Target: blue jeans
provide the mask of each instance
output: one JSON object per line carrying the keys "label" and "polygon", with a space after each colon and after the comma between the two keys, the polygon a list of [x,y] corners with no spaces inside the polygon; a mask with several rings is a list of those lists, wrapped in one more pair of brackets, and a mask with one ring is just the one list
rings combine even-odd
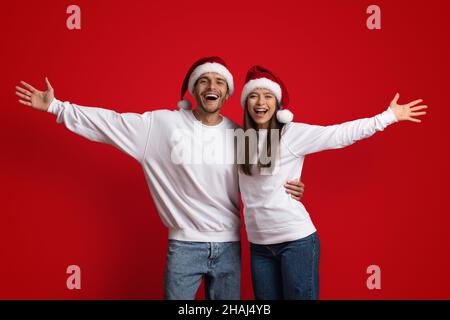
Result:
{"label": "blue jeans", "polygon": [[276,300],[285,299],[308,300],[317,300],[319,295],[319,265],[320,245],[317,233],[311,235],[301,239],[273,245],[264,245],[250,244],[251,258],[252,281],[255,299],[260,300]]}
{"label": "blue jeans", "polygon": [[172,300],[191,300],[195,299],[196,293],[204,277],[205,298],[209,300],[240,300],[241,251],[241,246],[240,241],[228,242],[197,242],[169,240],[165,277],[165,299]]}

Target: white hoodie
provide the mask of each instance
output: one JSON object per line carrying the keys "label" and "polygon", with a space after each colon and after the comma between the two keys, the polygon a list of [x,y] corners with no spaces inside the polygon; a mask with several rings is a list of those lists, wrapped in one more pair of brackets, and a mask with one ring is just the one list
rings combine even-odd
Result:
{"label": "white hoodie", "polygon": [[[239,184],[244,206],[244,215],[247,233],[249,241],[256,244],[273,244],[297,240],[308,236],[316,231],[307,211],[301,202],[294,199],[286,193],[283,186],[287,180],[300,178],[305,155],[329,149],[334,149],[346,147],[357,141],[368,137],[397,121],[392,110],[390,108],[382,113],[371,118],[367,118],[330,126],[319,126],[300,123],[289,123],[283,127],[279,150],[278,171],[273,174],[260,174],[259,169],[253,166],[253,176],[247,176],[239,169]],[[267,133],[259,141],[260,148],[264,145]]]}
{"label": "white hoodie", "polygon": [[47,111],[57,116],[57,123],[64,123],[69,130],[92,141],[110,144],[136,159],[142,166],[150,191],[163,223],[169,228],[169,239],[189,241],[212,242],[240,241],[240,227],[241,229],[238,190],[238,176],[236,166],[232,163],[205,163],[205,161],[179,164],[173,160],[173,152],[191,143],[188,151],[196,156],[205,152],[204,147],[209,143],[196,140],[199,132],[204,135],[215,135],[214,148],[228,155],[234,155],[234,145],[228,141],[227,131],[231,131],[238,127],[235,123],[225,117],[217,126],[204,126],[190,111],[184,110],[176,111],[162,110],[147,112],[142,114],[117,112],[100,108],[86,107],[54,99]]}

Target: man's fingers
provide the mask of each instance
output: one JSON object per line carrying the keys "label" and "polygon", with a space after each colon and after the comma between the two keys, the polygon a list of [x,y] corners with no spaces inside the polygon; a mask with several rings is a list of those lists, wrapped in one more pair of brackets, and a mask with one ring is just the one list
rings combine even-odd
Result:
{"label": "man's fingers", "polygon": [[28,102],[23,100],[19,100],[20,103],[28,106],[32,106],[31,102]]}
{"label": "man's fingers", "polygon": [[27,95],[31,96],[33,94],[27,90],[22,88],[18,86],[14,87],[17,88],[15,89]]}
{"label": "man's fingers", "polygon": [[302,198],[292,195],[291,196],[292,198],[298,201],[302,200],[300,199]]}
{"label": "man's fingers", "polygon": [[304,183],[299,180],[290,180],[284,185],[288,184],[302,186],[304,186]]}
{"label": "man's fingers", "polygon": [[418,100],[413,101],[407,104],[408,107],[411,107],[423,101],[422,99],[418,99]]}
{"label": "man's fingers", "polygon": [[303,188],[305,187],[303,183],[292,183],[288,182],[283,186],[293,188]]}
{"label": "man's fingers", "polygon": [[31,100],[31,97],[24,94],[20,93],[16,91],[16,93],[15,91],[16,95],[22,98],[27,100]]}
{"label": "man's fingers", "polygon": [[32,92],[36,91],[36,89],[27,83],[23,81],[19,81]]}
{"label": "man's fingers", "polygon": [[409,116],[408,120],[413,122],[420,123],[421,121],[421,120],[410,117]]}
{"label": "man's fingers", "polygon": [[292,195],[298,196],[302,196],[303,195],[303,191],[289,190],[287,191],[286,192]]}
{"label": "man's fingers", "polygon": [[52,90],[53,89],[47,77],[45,77],[45,79],[46,85],[48,90]]}
{"label": "man's fingers", "polygon": [[285,188],[289,190],[300,191],[304,191],[304,187],[302,186],[295,185],[285,184]]}
{"label": "man's fingers", "polygon": [[427,105],[420,105],[422,106],[418,106],[410,108],[411,111],[416,111],[424,109],[428,108],[427,107]]}

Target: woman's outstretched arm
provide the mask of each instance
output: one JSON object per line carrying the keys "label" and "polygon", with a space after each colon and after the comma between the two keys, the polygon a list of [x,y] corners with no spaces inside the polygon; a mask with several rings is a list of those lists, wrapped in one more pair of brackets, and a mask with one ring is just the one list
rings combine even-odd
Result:
{"label": "woman's outstretched arm", "polygon": [[427,106],[418,104],[422,102],[422,99],[416,100],[403,105],[398,104],[399,94],[397,93],[387,109],[382,113],[370,118],[365,118],[347,122],[341,124],[328,126],[319,126],[300,123],[293,123],[288,130],[292,130],[288,136],[287,145],[290,151],[295,155],[300,156],[330,149],[342,148],[350,145],[362,139],[368,138],[378,131],[382,131],[389,125],[401,121],[410,121],[416,123],[422,122],[417,117],[425,115]]}

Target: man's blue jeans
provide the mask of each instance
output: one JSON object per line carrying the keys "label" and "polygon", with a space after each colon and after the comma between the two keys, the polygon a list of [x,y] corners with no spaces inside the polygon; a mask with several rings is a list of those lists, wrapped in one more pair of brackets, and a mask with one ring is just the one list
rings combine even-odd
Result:
{"label": "man's blue jeans", "polygon": [[252,279],[255,299],[260,300],[276,300],[285,299],[308,300],[317,300],[319,295],[319,263],[320,247],[319,238],[315,232],[309,236],[298,240],[272,245],[262,245],[250,244]]}
{"label": "man's blue jeans", "polygon": [[205,298],[209,300],[240,300],[241,251],[241,246],[240,241],[230,242],[197,242],[169,240],[165,277],[165,299],[174,300],[191,300],[195,299],[196,293],[204,277]]}

